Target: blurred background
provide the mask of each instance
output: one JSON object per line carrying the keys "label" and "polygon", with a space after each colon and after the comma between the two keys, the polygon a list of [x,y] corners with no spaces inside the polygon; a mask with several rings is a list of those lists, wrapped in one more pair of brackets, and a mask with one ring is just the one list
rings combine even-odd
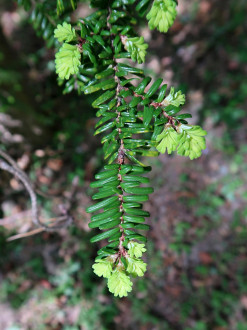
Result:
{"label": "blurred background", "polygon": [[[200,159],[192,161],[176,156],[163,155],[156,159],[145,159],[154,168],[149,177],[155,190],[145,207],[151,214],[146,257],[148,270],[144,278],[136,279],[133,291],[128,298],[116,299],[107,292],[106,281],[95,276],[91,268],[98,247],[88,242],[93,233],[88,227],[89,215],[84,211],[90,203],[92,191],[89,184],[103,164],[103,156],[99,138],[93,137],[95,120],[94,111],[90,106],[90,99],[76,94],[63,94],[63,86],[58,86],[54,68],[54,50],[51,42],[49,46],[36,34],[40,27],[30,24],[30,14],[11,0],[1,0],[0,7],[0,136],[1,144],[33,181],[36,187],[49,197],[39,197],[42,219],[48,219],[58,212],[58,204],[71,202],[75,224],[54,234],[45,232],[17,240],[7,241],[12,235],[26,233],[33,229],[29,199],[21,183],[9,174],[1,170],[0,181],[0,330],[44,329],[89,330],[113,329],[170,330],[247,330],[247,324],[247,80],[247,4],[246,0],[179,0],[178,17],[168,34],[151,33],[145,25],[139,27],[139,31],[150,45],[145,71],[185,91],[187,97],[185,111],[193,114],[192,124],[199,123],[208,131],[207,148]],[[81,3],[73,19],[89,14],[87,4]]]}

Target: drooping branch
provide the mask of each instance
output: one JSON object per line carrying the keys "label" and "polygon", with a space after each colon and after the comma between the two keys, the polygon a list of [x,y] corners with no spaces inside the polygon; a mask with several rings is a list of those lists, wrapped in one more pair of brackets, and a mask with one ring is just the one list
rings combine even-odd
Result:
{"label": "drooping branch", "polygon": [[[121,129],[119,126],[118,131],[118,137],[120,144],[118,151],[117,163],[119,164],[117,177],[118,175],[119,184],[118,188],[122,191],[119,195],[120,204],[119,209],[120,215],[121,213],[119,226],[121,234],[119,239],[118,252],[119,263],[121,263],[121,256],[127,257],[127,250],[123,247],[123,243],[125,240],[125,235],[124,230],[122,226],[124,222],[124,217],[123,219],[124,214],[123,201],[124,190],[122,189],[121,184],[123,182],[121,173],[121,169],[125,162],[125,152],[124,141],[121,137]],[[118,124],[120,120],[121,113],[118,109],[122,102],[122,98],[119,94],[122,88],[119,77],[117,75],[118,70],[116,58],[113,56],[114,79],[117,84],[116,89],[116,96],[117,101],[116,108],[117,117],[116,120]],[[110,21],[111,9],[112,8],[108,7],[107,26],[111,33],[112,28]],[[114,46],[114,37],[112,34],[110,35],[111,41],[111,47],[113,54],[115,53]]]}

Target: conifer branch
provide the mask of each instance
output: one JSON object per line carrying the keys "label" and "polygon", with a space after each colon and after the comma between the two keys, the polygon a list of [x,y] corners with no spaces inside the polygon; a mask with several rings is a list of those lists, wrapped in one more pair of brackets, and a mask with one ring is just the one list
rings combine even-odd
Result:
{"label": "conifer branch", "polygon": [[[139,232],[150,228],[144,222],[149,213],[143,210],[143,202],[148,201],[148,195],[153,192],[153,188],[144,186],[150,182],[144,175],[152,169],[139,161],[139,156],[158,156],[159,152],[169,154],[175,151],[180,155],[193,159],[199,157],[206,146],[204,137],[206,133],[200,126],[189,126],[187,120],[191,114],[179,114],[185,101],[185,95],[180,91],[176,92],[173,86],[167,94],[167,86],[161,78],[150,83],[153,79],[145,75],[143,70],[131,64],[130,59],[139,63],[144,63],[148,45],[134,32],[135,20],[129,15],[134,6],[139,17],[147,17],[150,29],[156,28],[162,32],[167,32],[176,18],[176,0],[146,0],[142,1],[128,0],[109,0],[107,8],[104,0],[90,0],[91,6],[97,9],[89,16],[79,20],[77,29],[67,22],[57,25],[55,36],[61,44],[56,54],[56,71],[61,81],[65,80],[64,94],[76,90],[87,95],[98,92],[98,96],[91,105],[98,109],[96,115],[99,119],[95,127],[95,135],[104,134],[101,140],[103,145],[104,157],[107,163],[102,171],[95,175],[95,180],[90,187],[99,189],[91,198],[97,202],[87,208],[87,213],[93,213],[89,227],[103,231],[91,238],[92,243],[104,240],[108,241],[104,247],[99,250],[93,267],[95,274],[107,278],[109,290],[116,296],[124,297],[132,290],[131,276],[143,276],[147,266],[141,259],[145,250],[146,237]],[[66,1],[59,0],[59,13]],[[131,83],[134,78],[136,83]]]}

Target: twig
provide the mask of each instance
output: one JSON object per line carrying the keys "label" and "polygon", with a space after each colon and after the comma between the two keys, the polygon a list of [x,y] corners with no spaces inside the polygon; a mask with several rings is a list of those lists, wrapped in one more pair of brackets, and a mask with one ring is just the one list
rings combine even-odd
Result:
{"label": "twig", "polygon": [[14,235],[8,238],[7,237],[7,241],[13,241],[21,238],[28,237],[34,235],[35,235],[44,231],[44,228],[39,228],[32,230],[32,231],[20,234]]}
{"label": "twig", "polygon": [[15,161],[7,154],[2,150],[0,150],[0,156],[10,163],[9,164],[0,158],[0,169],[4,170],[10,173],[16,177],[21,181],[28,192],[31,200],[32,222],[40,227],[45,231],[55,231],[68,226],[73,222],[73,218],[68,212],[64,205],[60,206],[60,211],[61,209],[62,216],[56,218],[57,222],[65,221],[64,225],[56,225],[50,226],[40,221],[38,213],[38,209],[37,198],[36,194],[32,186],[32,184],[27,175],[20,169]]}
{"label": "twig", "polygon": [[[118,187],[121,191],[122,192],[118,195],[120,203],[119,210],[121,214],[119,228],[120,228],[121,236],[119,240],[118,251],[118,255],[119,263],[121,263],[121,256],[127,256],[127,252],[123,246],[123,243],[125,239],[124,229],[123,229],[122,225],[124,222],[123,214],[124,212],[123,203],[123,199],[124,191],[120,184],[122,183],[122,177],[120,173],[121,169],[121,166],[124,165],[125,161],[125,148],[123,139],[121,137],[121,132],[122,134],[121,128],[118,128],[118,133],[120,145],[118,151],[117,163],[119,164],[118,173],[119,185]],[[117,104],[116,106],[117,122],[119,122],[120,121],[121,113],[118,109],[122,102],[122,97],[119,96],[121,89],[123,88],[120,83],[120,80],[116,73],[118,72],[117,62],[114,56],[113,57],[114,65],[113,70],[114,68],[114,79],[117,84],[116,93]],[[112,8],[108,7],[107,25],[107,26],[110,32],[111,30],[111,24],[109,21],[111,13],[111,9]],[[111,35],[111,46],[113,54],[114,54],[114,50],[112,34]]]}

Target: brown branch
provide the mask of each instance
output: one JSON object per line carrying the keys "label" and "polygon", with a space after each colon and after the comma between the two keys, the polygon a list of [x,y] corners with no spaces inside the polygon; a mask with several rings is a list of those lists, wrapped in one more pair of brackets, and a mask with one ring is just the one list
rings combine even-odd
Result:
{"label": "brown branch", "polygon": [[20,234],[14,235],[8,238],[7,237],[7,241],[13,241],[18,239],[27,237],[35,235],[44,231],[44,228],[39,228],[32,230],[32,231]]}
{"label": "brown branch", "polygon": [[[120,146],[118,150],[118,154],[117,161],[119,165],[118,172],[119,185],[118,187],[121,191],[122,192],[118,195],[120,203],[119,210],[122,215],[121,215],[120,219],[121,221],[119,225],[120,231],[122,234],[119,240],[118,253],[118,257],[120,264],[121,262],[121,256],[127,257],[127,252],[123,246],[123,242],[125,239],[124,230],[122,226],[124,222],[123,215],[124,211],[123,204],[123,196],[124,192],[122,186],[121,188],[122,177],[120,173],[121,169],[121,167],[125,162],[125,150],[123,138],[122,140],[120,136],[121,132],[121,128],[118,128],[118,132],[120,144]],[[116,73],[118,70],[117,66],[117,62],[114,56],[113,55],[114,66],[113,68],[115,72],[114,76],[114,80],[115,80],[117,84],[116,93],[117,104],[116,107],[117,118],[116,119],[118,123],[120,121],[121,113],[118,109],[118,108],[121,104],[122,97],[119,96],[120,91],[124,88],[121,85],[120,80]],[[111,29],[111,24],[109,21],[111,10],[109,6],[108,8],[109,14],[107,18],[107,26],[110,31]],[[113,54],[114,54],[113,38],[113,35],[111,35],[111,46]]]}
{"label": "brown branch", "polygon": [[[62,216],[56,218],[57,222],[55,225],[50,226],[40,221],[39,216],[37,198],[36,194],[28,177],[18,166],[16,162],[7,154],[2,150],[0,150],[0,156],[6,160],[0,159],[0,169],[1,169],[10,173],[20,180],[23,184],[25,188],[28,192],[31,200],[31,204],[32,220],[35,225],[39,226],[41,230],[52,232],[50,231],[55,231],[68,226],[73,222],[73,218],[68,212],[68,211],[63,204],[60,209]],[[56,225],[61,222],[64,221],[64,224],[60,225]]]}
{"label": "brown branch", "polygon": [[[12,241],[18,239],[27,237],[35,235],[42,232],[46,231],[46,229],[42,227],[43,228],[37,228],[28,232],[15,235],[11,236],[12,237],[7,238],[7,241]],[[64,220],[62,216],[61,218],[53,218],[49,219],[49,221],[53,221],[60,222],[60,220],[58,219]],[[47,226],[51,229],[55,228],[54,227],[54,224],[50,224]],[[63,228],[62,226],[61,228]]]}

